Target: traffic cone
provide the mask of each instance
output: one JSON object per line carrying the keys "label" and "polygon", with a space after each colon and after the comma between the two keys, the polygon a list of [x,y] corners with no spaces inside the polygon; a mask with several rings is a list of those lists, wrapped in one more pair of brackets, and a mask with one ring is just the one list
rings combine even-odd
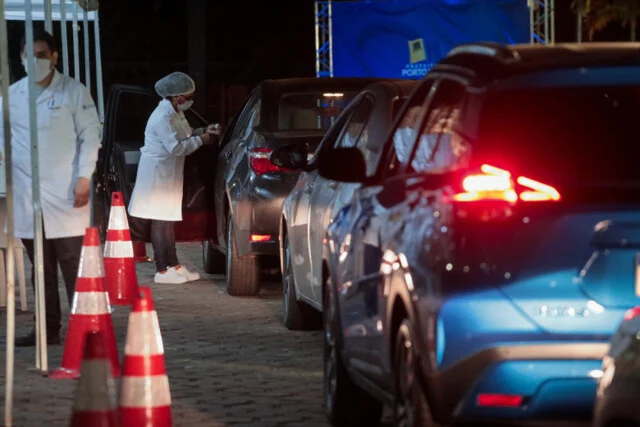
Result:
{"label": "traffic cone", "polygon": [[61,367],[49,374],[49,378],[60,379],[78,378],[80,374],[80,367],[86,333],[94,331],[104,331],[107,351],[111,362],[112,375],[117,378],[120,374],[119,357],[112,320],[108,294],[105,289],[104,276],[104,268],[101,251],[98,229],[94,227],[87,229],[84,239],[75,290],[68,327]]}
{"label": "traffic cone", "polygon": [[109,362],[109,356],[105,340],[104,331],[88,332],[86,339],[84,357],[82,363],[80,379],[77,388],[70,427],[117,427],[117,405],[114,382]]}
{"label": "traffic cone", "polygon": [[150,287],[139,287],[139,296],[135,301],[129,317],[122,376],[120,400],[120,418],[122,427],[152,426],[157,427],[172,427],[171,398],[168,379],[166,371],[162,339],[157,314],[154,308]]}
{"label": "traffic cone", "polygon": [[134,255],[134,259],[136,263],[150,262],[154,261],[149,257],[147,255],[146,248],[146,244],[143,242],[138,241],[134,241],[133,243]]}
{"label": "traffic cone", "polygon": [[114,305],[132,305],[138,285],[136,271],[133,246],[123,199],[122,192],[113,192],[106,241],[104,252],[104,261],[106,281],[106,286],[109,293],[110,302]]}

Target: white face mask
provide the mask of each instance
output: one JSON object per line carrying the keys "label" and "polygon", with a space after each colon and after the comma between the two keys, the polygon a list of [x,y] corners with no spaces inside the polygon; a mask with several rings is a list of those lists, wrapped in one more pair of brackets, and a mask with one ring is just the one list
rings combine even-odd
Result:
{"label": "white face mask", "polygon": [[[37,82],[40,82],[47,78],[52,71],[51,66],[51,60],[39,58],[35,58],[34,68],[35,68],[34,80]],[[26,61],[26,57],[23,61],[24,70],[28,72],[27,59]]]}
{"label": "white face mask", "polygon": [[192,106],[194,102],[193,99],[182,104],[180,104],[177,106],[178,110],[183,112],[189,110]]}

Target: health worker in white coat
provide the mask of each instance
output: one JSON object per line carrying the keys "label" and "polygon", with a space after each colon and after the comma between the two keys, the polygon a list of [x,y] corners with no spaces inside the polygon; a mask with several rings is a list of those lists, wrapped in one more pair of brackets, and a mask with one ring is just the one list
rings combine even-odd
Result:
{"label": "health worker in white coat", "polygon": [[131,216],[151,220],[151,238],[157,270],[154,279],[155,283],[177,284],[200,279],[200,275],[179,264],[177,257],[174,224],[182,219],[183,176],[185,157],[204,145],[214,144],[219,133],[215,125],[194,130],[190,126],[184,114],[192,106],[196,83],[187,75],[180,72],[175,72],[158,81],[155,86],[156,91],[163,99],[150,116],[145,131],[145,141],[141,152],[136,181],[128,209]]}
{"label": "health worker in white coat", "polygon": [[[28,61],[34,61],[36,89],[36,100],[41,198],[44,227],[43,253],[47,340],[48,344],[60,343],[61,312],[58,288],[58,263],[62,272],[69,304],[71,306],[82,247],[83,237],[90,224],[90,181],[95,169],[99,149],[101,145],[101,127],[95,104],[88,89],[77,81],[58,72],[55,68],[58,58],[58,52],[53,37],[44,30],[34,28],[34,47],[35,57],[27,59],[24,38],[22,44],[21,57],[26,70]],[[9,87],[11,141],[13,156],[14,215],[15,235],[22,239],[32,264],[34,259],[34,216],[32,202],[31,145],[29,123],[28,79],[24,77]],[[27,335],[16,339],[16,346],[35,346],[35,329]],[[0,139],[6,130],[0,122]]]}

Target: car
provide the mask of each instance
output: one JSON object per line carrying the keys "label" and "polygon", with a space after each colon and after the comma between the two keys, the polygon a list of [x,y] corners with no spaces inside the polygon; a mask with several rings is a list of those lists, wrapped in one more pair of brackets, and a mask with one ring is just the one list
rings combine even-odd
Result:
{"label": "car", "polygon": [[[144,132],[148,118],[157,106],[161,99],[156,93],[142,87],[127,85],[112,85],[106,103],[104,133],[94,178],[93,223],[100,231],[103,240],[105,240],[111,206],[111,196],[113,192],[122,192],[126,206],[128,206],[136,179],[141,147],[144,145]],[[216,146],[202,146],[195,154],[186,157],[184,171],[183,202],[182,211],[184,219],[176,224],[175,233],[177,242],[203,242],[216,238],[215,229],[209,224],[215,224],[213,188],[214,176],[211,165],[216,163]],[[150,222],[144,219],[127,216],[133,242],[150,242]],[[184,112],[186,117],[193,128],[205,126],[208,122],[193,109]]]}
{"label": "car", "polygon": [[602,363],[601,371],[595,371],[595,376],[599,378],[594,415],[593,427],[633,427],[640,426],[640,410],[637,406],[637,394],[640,389],[640,382],[638,364],[640,357],[640,306],[636,306],[626,312],[622,322],[610,342],[610,348]]}
{"label": "car", "polygon": [[455,47],[426,76],[402,109],[385,143],[381,160],[374,177],[367,177],[367,163],[358,148],[338,148],[319,155],[318,171],[325,179],[360,185],[330,223],[323,247],[323,350],[326,408],[333,425],[378,425],[383,405],[392,406],[396,425],[444,425],[473,422],[495,425],[545,421],[587,423],[592,419],[598,374],[611,337],[627,310],[640,303],[637,248],[640,225],[640,169],[631,150],[640,131],[640,44],[562,44],[543,46],[478,43]]}
{"label": "car", "polygon": [[329,151],[336,147],[358,147],[366,158],[369,169],[373,174],[382,150],[382,146],[395,117],[410,93],[417,85],[417,81],[405,80],[384,80],[367,87],[351,102],[325,136],[309,160],[305,147],[297,145],[283,145],[276,148],[272,155],[272,161],[283,168],[303,170],[294,188],[284,201],[280,225],[280,253],[283,291],[284,323],[291,330],[313,329],[321,324],[318,314],[322,311],[322,241],[333,212],[340,209],[342,202],[350,198],[357,185],[327,180],[317,174],[317,160],[321,151]]}
{"label": "car", "polygon": [[226,272],[227,293],[236,296],[251,296],[259,294],[262,270],[272,264],[276,271],[279,264],[279,225],[283,201],[295,184],[299,172],[279,168],[269,159],[273,149],[283,144],[300,144],[313,151],[342,110],[361,90],[377,79],[357,78],[298,78],[294,79],[266,80],[256,86],[220,141],[215,174],[214,195],[217,238],[209,241],[204,248],[205,271],[209,273]]}

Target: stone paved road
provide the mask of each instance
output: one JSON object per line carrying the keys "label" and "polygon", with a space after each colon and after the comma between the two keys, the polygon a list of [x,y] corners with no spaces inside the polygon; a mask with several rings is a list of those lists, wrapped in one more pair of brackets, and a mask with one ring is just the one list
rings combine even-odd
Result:
{"label": "stone paved road", "polygon": [[[194,427],[205,426],[326,426],[322,404],[321,336],[319,332],[290,332],[281,323],[281,294],[277,284],[268,286],[258,298],[232,298],[226,294],[221,277],[204,276],[202,281],[187,285],[152,285],[153,293],[162,331],[173,402],[173,425]],[[14,426],[67,426],[74,398],[75,381],[52,380],[41,376],[34,368],[34,348],[16,350]],[[179,252],[185,265],[201,270],[201,246],[195,244],[180,246]],[[121,354],[124,344],[128,312],[127,308],[115,307],[113,319]],[[27,332],[32,326],[33,299],[29,288],[29,313],[17,313],[17,335]],[[63,346],[50,346],[49,369],[59,367]],[[152,279],[152,264],[141,264],[138,269],[139,283],[149,283]],[[5,309],[0,309],[0,345],[4,350],[6,327]],[[1,395],[4,396],[5,355],[2,350],[0,364]],[[65,322],[68,317],[65,303]]]}

